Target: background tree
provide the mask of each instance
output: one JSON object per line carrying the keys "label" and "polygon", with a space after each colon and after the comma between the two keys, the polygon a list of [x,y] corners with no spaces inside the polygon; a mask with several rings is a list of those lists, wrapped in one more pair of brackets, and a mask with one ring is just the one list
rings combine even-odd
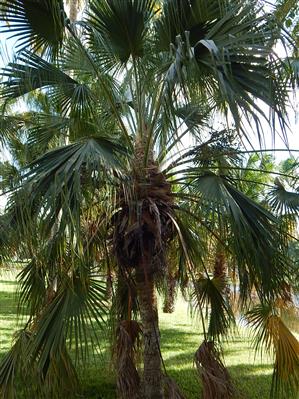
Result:
{"label": "background tree", "polygon": [[293,74],[293,86],[298,88],[299,76],[299,62],[298,57],[299,39],[299,6],[297,0],[279,0],[276,5],[276,9],[275,13],[277,18],[283,26],[290,34],[293,40],[292,51],[290,57],[287,57],[286,62],[291,74]]}

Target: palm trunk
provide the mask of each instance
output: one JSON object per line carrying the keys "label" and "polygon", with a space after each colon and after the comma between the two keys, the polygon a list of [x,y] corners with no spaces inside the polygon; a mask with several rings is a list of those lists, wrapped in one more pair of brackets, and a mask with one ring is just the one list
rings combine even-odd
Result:
{"label": "palm trunk", "polygon": [[[154,276],[163,273],[165,266],[165,261],[164,257],[166,244],[173,236],[172,224],[169,215],[172,211],[173,202],[171,187],[153,159],[153,149],[149,149],[146,167],[144,163],[148,137],[138,137],[135,144],[135,153],[132,164],[131,192],[126,188],[120,194],[121,209],[114,217],[113,221],[115,226],[113,241],[113,245],[119,267],[125,271],[129,271],[129,275],[135,277],[139,308],[141,317],[143,336],[143,360],[144,366],[143,379],[141,385],[143,399],[163,399],[163,377],[161,367],[160,336],[159,335],[157,302]],[[130,193],[130,198],[124,192]]]}
{"label": "palm trunk", "polygon": [[111,271],[108,271],[106,278],[106,296],[107,300],[111,300],[111,299],[113,295],[113,280],[112,276]]}
{"label": "palm trunk", "polygon": [[69,3],[69,18],[71,22],[75,22],[77,20],[78,12],[78,0],[71,0]]}
{"label": "palm trunk", "polygon": [[142,324],[144,345],[143,359],[144,361],[143,386],[144,399],[163,399],[162,384],[161,359],[160,352],[160,337],[158,323],[158,318],[157,301],[153,279],[151,275],[146,276],[143,270],[139,270],[137,277],[137,288],[139,303]]}
{"label": "palm trunk", "polygon": [[170,273],[168,274],[166,283],[167,285],[167,289],[164,301],[163,310],[164,313],[169,313],[169,314],[174,312],[175,303],[176,289],[176,278]]}

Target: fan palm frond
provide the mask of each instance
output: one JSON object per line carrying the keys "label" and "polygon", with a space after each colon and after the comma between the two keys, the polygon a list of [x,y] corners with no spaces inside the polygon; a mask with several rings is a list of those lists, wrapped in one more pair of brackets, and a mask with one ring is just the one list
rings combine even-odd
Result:
{"label": "fan palm frond", "polygon": [[62,43],[64,36],[64,32],[67,21],[66,15],[63,6],[63,1],[43,0],[3,0],[0,4],[0,20],[9,25],[5,28],[2,27],[2,32],[7,32],[13,34],[13,37],[17,37],[18,41],[18,47],[21,48],[28,46],[36,51],[41,50],[47,52],[51,55],[56,55]]}
{"label": "fan palm frond", "polygon": [[[224,108],[230,110],[236,125],[246,135],[242,125],[241,117],[252,118],[256,126],[260,139],[262,130],[259,117],[264,118],[271,123],[259,104],[253,99],[258,98],[272,109],[276,114],[283,126],[285,122],[285,101],[287,97],[287,91],[284,83],[274,77],[273,71],[282,69],[283,65],[278,59],[274,59],[270,50],[272,45],[280,36],[280,29],[272,30],[271,15],[256,16],[257,2],[242,3],[236,2],[227,6],[216,1],[210,3],[208,7],[204,1],[190,3],[178,1],[173,2],[166,2],[162,16],[157,22],[157,40],[160,48],[168,48],[170,43],[173,47],[174,59],[167,78],[188,87],[188,80],[199,83],[203,93],[214,100],[218,99]],[[257,81],[262,90],[255,90]]]}
{"label": "fan palm frond", "polygon": [[20,180],[20,172],[17,167],[13,165],[7,161],[3,162],[0,162],[0,191],[3,192],[9,191],[13,189],[13,188],[17,186]]}
{"label": "fan palm frond", "polygon": [[27,367],[25,367],[26,360],[26,352],[29,342],[31,338],[31,333],[26,330],[21,330],[16,334],[15,341],[12,347],[8,353],[4,356],[0,363],[0,392],[3,399],[12,399],[16,398],[16,380],[20,375],[21,370],[28,371],[23,376],[24,380],[28,377],[28,373],[30,376],[30,369]]}
{"label": "fan palm frond", "polygon": [[52,89],[48,93],[53,104],[59,104],[65,113],[70,109],[73,113],[77,113],[83,110],[87,110],[91,114],[95,99],[92,96],[90,89],[85,84],[81,84],[63,72],[58,68],[41,57],[29,51],[23,51],[17,57],[16,62],[9,63],[7,67],[3,69],[1,73],[6,79],[3,83],[3,87],[1,93],[2,98],[8,100],[17,98],[37,89],[48,88]]}
{"label": "fan palm frond", "polygon": [[[231,235],[229,239],[229,245],[230,249],[238,261],[241,294],[246,295],[246,287],[241,285],[249,278],[252,284],[256,285],[257,289],[262,291],[265,296],[274,295],[281,292],[284,282],[287,277],[288,264],[288,260],[278,253],[277,242],[282,242],[279,238],[278,224],[274,216],[265,209],[238,190],[224,177],[210,173],[194,179],[193,189],[197,196],[201,198],[198,211],[204,212],[203,206],[207,207],[207,213],[205,217],[210,219],[214,223],[218,223],[220,216],[221,220],[219,228],[223,229],[223,234],[227,236],[226,228],[228,222],[231,230]],[[285,270],[284,274],[281,270]]]}
{"label": "fan palm frond", "polygon": [[[50,211],[47,217],[49,223],[53,216],[56,220],[58,210],[64,208],[66,218],[69,213],[69,217],[80,224],[79,220],[81,201],[84,194],[84,188],[88,185],[94,190],[100,187],[103,181],[103,174],[113,176],[112,171],[121,171],[121,164],[115,153],[125,153],[120,145],[106,138],[99,138],[92,138],[50,151],[35,161],[30,166],[30,171],[23,177],[27,180],[27,184],[23,188],[30,191],[30,207],[35,202],[43,198],[42,208],[44,212]],[[108,181],[104,179],[104,187]]]}
{"label": "fan palm frond", "polygon": [[52,144],[56,140],[60,138],[67,137],[69,134],[70,119],[59,115],[48,114],[42,113],[37,114],[39,115],[33,116],[34,120],[34,125],[27,130],[28,134],[28,145],[32,148],[37,148],[43,152],[48,149],[50,144]]}
{"label": "fan palm frond", "polygon": [[297,215],[299,208],[299,193],[295,192],[287,191],[282,182],[277,177],[275,180],[275,186],[269,193],[269,203],[272,209],[279,214],[289,214],[291,213]]}
{"label": "fan palm frond", "polygon": [[34,331],[34,338],[30,343],[28,350],[28,356],[36,359],[39,372],[45,373],[50,365],[48,362],[52,356],[56,357],[63,352],[68,337],[70,341],[70,345],[74,344],[77,356],[83,359],[88,355],[90,341],[93,345],[92,350],[95,350],[95,345],[98,345],[98,335],[96,326],[102,328],[105,323],[104,317],[106,316],[107,308],[105,290],[104,284],[89,270],[82,270],[81,272],[77,270],[72,273],[70,278],[64,277],[58,287],[57,292],[53,292],[49,302],[43,309],[41,314],[32,327]]}
{"label": "fan palm frond", "polygon": [[144,51],[144,38],[149,27],[148,22],[153,15],[154,9],[155,1],[151,0],[143,0],[139,1],[131,0],[124,2],[118,0],[106,1],[92,0],[90,6],[87,16],[87,21],[88,25],[91,29],[91,38],[96,50],[100,50],[101,57],[101,61],[106,60],[115,65],[115,60],[119,60],[119,62],[123,63],[127,62],[131,55],[133,59],[143,55]]}
{"label": "fan palm frond", "polygon": [[11,139],[15,137],[15,132],[17,131],[24,126],[24,120],[18,116],[10,115],[6,115],[1,109],[0,120],[0,141],[2,144],[7,142]]}
{"label": "fan palm frond", "polygon": [[44,302],[46,298],[46,286],[45,271],[42,265],[38,261],[37,259],[32,259],[23,269],[18,275],[18,279],[20,283],[20,296],[19,301],[20,309],[25,309],[29,307],[30,311],[30,314],[34,315],[39,313],[44,305]]}
{"label": "fan palm frond", "polygon": [[227,334],[230,327],[235,321],[233,313],[227,297],[227,291],[226,293],[227,283],[224,276],[220,276],[211,278],[208,276],[197,280],[192,295],[193,302],[195,303],[195,307],[199,307],[202,309],[206,308],[209,319],[207,334],[208,339],[212,340],[216,340],[220,338],[221,335],[223,338]]}

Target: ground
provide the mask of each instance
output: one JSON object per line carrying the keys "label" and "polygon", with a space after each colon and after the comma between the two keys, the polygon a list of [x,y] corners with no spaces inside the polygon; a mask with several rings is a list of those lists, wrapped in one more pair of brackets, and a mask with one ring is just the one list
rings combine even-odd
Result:
{"label": "ground", "polygon": [[[196,318],[191,318],[187,303],[182,298],[177,302],[175,313],[169,315],[160,312],[160,319],[162,351],[166,369],[168,374],[175,379],[187,399],[200,399],[200,383],[193,362],[193,355],[203,338]],[[269,395],[272,369],[270,360],[265,357],[255,356],[254,352],[250,345],[249,331],[244,328],[239,328],[234,335],[234,338],[230,338],[224,345],[225,362],[238,390],[241,399],[267,399]],[[80,377],[82,381],[83,391],[79,398],[90,399],[116,399],[115,388],[115,378],[113,370],[109,362],[110,356],[105,342],[102,350],[94,359],[90,359],[88,366],[80,369]],[[14,331],[18,328],[17,319],[17,310],[15,274],[0,271],[0,357],[8,350],[11,344]],[[22,325],[21,320],[18,325]]]}

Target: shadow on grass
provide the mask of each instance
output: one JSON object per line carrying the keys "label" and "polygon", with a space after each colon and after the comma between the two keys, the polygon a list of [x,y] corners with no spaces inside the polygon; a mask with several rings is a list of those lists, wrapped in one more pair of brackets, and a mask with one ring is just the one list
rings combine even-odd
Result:
{"label": "shadow on grass", "polygon": [[116,392],[116,377],[114,371],[112,370],[106,364],[106,367],[89,367],[84,370],[80,370],[79,376],[82,383],[82,398],[91,399],[114,399],[117,397]]}
{"label": "shadow on grass", "polygon": [[17,314],[17,296],[15,292],[4,291],[0,291],[0,318],[2,318],[2,315],[11,314]]}
{"label": "shadow on grass", "polygon": [[[265,366],[258,366],[242,364],[228,368],[237,389],[237,394],[236,399],[268,399],[269,395],[271,379],[270,368]],[[82,388],[78,398],[83,399],[116,399],[116,379],[114,370],[109,368],[108,364],[103,359],[99,359],[96,365],[83,368],[79,368],[79,377],[82,383]],[[167,367],[168,375],[176,381],[180,389],[187,399],[202,399],[201,388],[201,382],[196,369],[191,364],[189,367],[182,369],[179,368],[179,360],[174,357],[171,360],[173,368]]]}
{"label": "shadow on grass", "polygon": [[[266,365],[257,365],[239,364],[239,365],[227,367],[236,388],[236,398],[241,399],[268,399],[270,394],[270,390],[272,375],[271,367]],[[180,369],[179,363],[182,359],[181,358],[177,359],[174,356],[171,360],[172,366],[167,368],[169,376],[174,379],[187,399],[197,399],[202,398],[201,389],[201,381],[194,365]]]}
{"label": "shadow on grass", "polygon": [[[17,287],[17,281],[13,280],[1,280],[0,283],[0,285],[6,285],[13,286]],[[0,276],[1,278],[1,274]]]}
{"label": "shadow on grass", "polygon": [[182,347],[180,348],[193,347],[195,351],[203,339],[203,334],[190,331],[181,330],[177,330],[173,328],[169,329],[161,328],[161,342],[163,347],[163,344],[165,348],[170,345],[174,347]]}
{"label": "shadow on grass", "polygon": [[[172,321],[171,327],[167,326],[166,318],[161,324],[161,336],[162,352],[168,374],[176,381],[187,399],[201,399],[201,382],[193,363],[194,353],[203,340],[203,336],[198,327],[193,326],[182,318],[178,322]],[[225,345],[224,353],[228,364],[232,364],[228,368],[242,399],[268,399],[271,381],[271,366],[266,364],[245,364],[249,344],[248,337],[238,336]],[[101,355],[97,355],[95,360],[90,359],[85,366],[78,366],[79,377],[82,382],[82,389],[77,399],[116,399],[116,384],[115,371],[111,367],[109,350],[104,349],[107,345],[107,341],[101,337],[105,334],[99,332],[100,339],[103,343],[103,351]],[[11,345],[14,332],[18,327],[16,322],[17,316],[17,296],[13,290],[14,281],[0,281],[0,358]]]}
{"label": "shadow on grass", "polygon": [[[162,351],[167,371],[171,377],[175,380],[187,399],[197,399],[202,398],[201,393],[201,382],[197,371],[193,363],[194,354],[203,339],[203,335],[199,333],[187,331],[181,331],[174,328],[168,329],[161,329],[161,335]],[[245,364],[247,355],[249,360],[250,355],[249,350],[250,342],[247,337],[238,336],[225,344],[224,353],[225,358],[228,369],[235,384],[238,393],[237,398],[246,399],[268,399],[269,395],[272,376],[272,366],[269,364],[263,364],[258,361],[252,364]],[[229,366],[230,356],[240,355],[239,362]]]}

